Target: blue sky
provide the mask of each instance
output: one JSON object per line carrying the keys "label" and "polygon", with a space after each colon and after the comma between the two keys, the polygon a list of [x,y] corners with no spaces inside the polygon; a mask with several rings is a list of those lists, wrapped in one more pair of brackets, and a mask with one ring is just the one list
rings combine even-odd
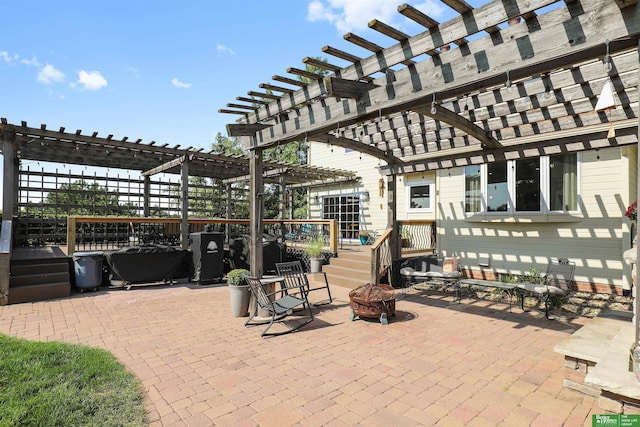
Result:
{"label": "blue sky", "polygon": [[[392,40],[367,28],[367,23],[375,17],[411,35],[425,30],[397,13],[396,8],[403,1],[383,0],[262,0],[211,1],[117,0],[104,1],[50,0],[0,0],[0,117],[6,117],[11,124],[25,120],[31,127],[45,124],[51,129],[82,130],[84,134],[112,135],[130,139],[209,149],[216,132],[226,133],[225,124],[234,122],[237,116],[217,112],[250,90],[260,91],[259,83],[274,83],[270,78],[275,74],[296,78],[286,73],[287,67],[305,68],[302,59],[307,56],[323,56],[321,47],[329,45],[360,56],[369,56],[368,52],[343,40],[343,34],[350,31],[386,47],[393,44]],[[437,0],[420,0],[411,4],[443,23],[456,14]],[[340,59],[329,57],[329,62],[346,66]],[[484,4],[485,0],[471,1],[472,6]]]}

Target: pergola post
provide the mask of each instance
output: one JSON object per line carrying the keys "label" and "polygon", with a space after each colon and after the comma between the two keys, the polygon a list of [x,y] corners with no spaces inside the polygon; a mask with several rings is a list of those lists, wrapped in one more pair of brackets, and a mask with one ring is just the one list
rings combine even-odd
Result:
{"label": "pergola post", "polygon": [[189,171],[189,160],[187,155],[181,165],[181,225],[180,229],[181,233],[181,246],[183,249],[187,249],[189,245],[189,225],[188,221],[189,209],[188,203]]}
{"label": "pergola post", "polygon": [[[226,187],[226,218],[227,220],[231,219],[232,211],[231,205],[232,197],[232,184],[227,182]],[[230,243],[230,224],[226,222],[225,227],[225,241]]]}
{"label": "pergola post", "polygon": [[3,150],[3,193],[2,220],[0,232],[0,306],[8,304],[10,275],[11,242],[12,227],[11,223],[13,215],[17,213],[17,198],[18,190],[17,179],[19,162],[16,152],[15,132],[12,130],[4,129],[0,135],[2,139],[1,142]]}
{"label": "pergola post", "polygon": [[393,230],[390,237],[390,249],[392,261],[401,258],[401,250],[399,234],[399,230],[397,224],[397,209],[396,196],[397,176],[393,174],[388,176],[387,177],[387,201],[388,207],[387,211],[388,219],[387,218],[388,225]]}
{"label": "pergola post", "polygon": [[264,201],[263,161],[261,148],[255,148],[250,151],[249,161],[250,179],[249,197],[250,201],[250,274],[254,277],[261,278],[263,273],[263,223]]}
{"label": "pergola post", "polygon": [[285,240],[285,236],[286,232],[285,231],[284,222],[286,219],[286,182],[285,175],[281,174],[279,177],[280,194],[279,201],[280,214],[281,222],[280,227],[281,237],[281,241],[284,245]]}
{"label": "pergola post", "polygon": [[150,176],[146,175],[144,176],[143,199],[143,215],[146,217],[150,217]]}
{"label": "pergola post", "polygon": [[3,164],[3,193],[2,220],[12,220],[13,216],[17,215],[18,181],[19,159],[17,158],[15,136],[15,130],[5,128],[2,132]]}

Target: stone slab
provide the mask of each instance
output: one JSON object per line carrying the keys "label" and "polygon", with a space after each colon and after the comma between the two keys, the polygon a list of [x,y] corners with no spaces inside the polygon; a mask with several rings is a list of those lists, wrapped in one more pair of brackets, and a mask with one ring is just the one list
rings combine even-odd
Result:
{"label": "stone slab", "polygon": [[634,327],[632,323],[627,323],[621,329],[611,342],[605,353],[598,363],[585,377],[585,384],[595,387],[599,387],[603,390],[618,395],[636,400],[640,400],[640,381],[637,380],[634,373],[629,371],[629,350],[634,341]]}
{"label": "stone slab", "polygon": [[[609,344],[616,336],[624,325],[631,325],[632,317],[632,313],[623,311],[611,310],[605,310],[595,318],[590,320],[580,329],[565,339],[554,347],[555,352],[578,359],[585,360],[598,363],[609,348]],[[625,358],[628,354],[628,348],[634,340],[631,340],[628,344],[625,353]]]}

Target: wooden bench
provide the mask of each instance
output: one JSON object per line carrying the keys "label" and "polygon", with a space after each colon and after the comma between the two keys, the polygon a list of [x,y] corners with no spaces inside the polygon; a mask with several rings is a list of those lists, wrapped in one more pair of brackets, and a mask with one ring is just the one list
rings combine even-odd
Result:
{"label": "wooden bench", "polygon": [[[469,289],[473,286],[477,286],[481,287],[498,289],[502,290],[503,294],[507,294],[509,297],[509,310],[511,313],[512,300],[514,296],[517,296],[517,283],[507,283],[503,282],[486,280],[474,279],[462,279],[458,281],[458,286],[467,285]],[[460,297],[461,300],[461,294]]]}

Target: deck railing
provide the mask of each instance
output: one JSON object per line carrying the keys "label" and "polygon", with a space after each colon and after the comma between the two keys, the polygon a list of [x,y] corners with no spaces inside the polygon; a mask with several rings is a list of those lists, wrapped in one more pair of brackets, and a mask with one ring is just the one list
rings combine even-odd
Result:
{"label": "deck railing", "polygon": [[[181,218],[141,217],[88,217],[72,216],[67,218],[67,229],[66,242],[69,255],[78,250],[112,250],[139,244],[164,244],[172,246],[180,245],[181,227]],[[279,238],[284,242],[301,246],[310,238],[321,237],[327,252],[336,253],[338,246],[337,220],[264,220],[264,232]],[[188,220],[189,233],[205,231],[223,232],[227,241],[245,234],[250,234],[249,219],[227,219],[192,218]]]}
{"label": "deck railing", "polygon": [[[429,220],[402,220],[397,223],[398,232],[401,237],[401,249],[400,253],[402,258],[415,254],[428,252],[432,252],[436,246],[436,242],[435,221]],[[372,283],[379,283],[382,278],[390,272],[393,261],[390,238],[393,230],[389,228],[382,233],[372,246],[372,252],[371,279]]]}
{"label": "deck railing", "polygon": [[390,227],[382,233],[380,237],[376,240],[372,246],[371,263],[371,283],[380,283],[381,279],[387,274],[392,264],[392,259],[390,237],[393,231]]}

